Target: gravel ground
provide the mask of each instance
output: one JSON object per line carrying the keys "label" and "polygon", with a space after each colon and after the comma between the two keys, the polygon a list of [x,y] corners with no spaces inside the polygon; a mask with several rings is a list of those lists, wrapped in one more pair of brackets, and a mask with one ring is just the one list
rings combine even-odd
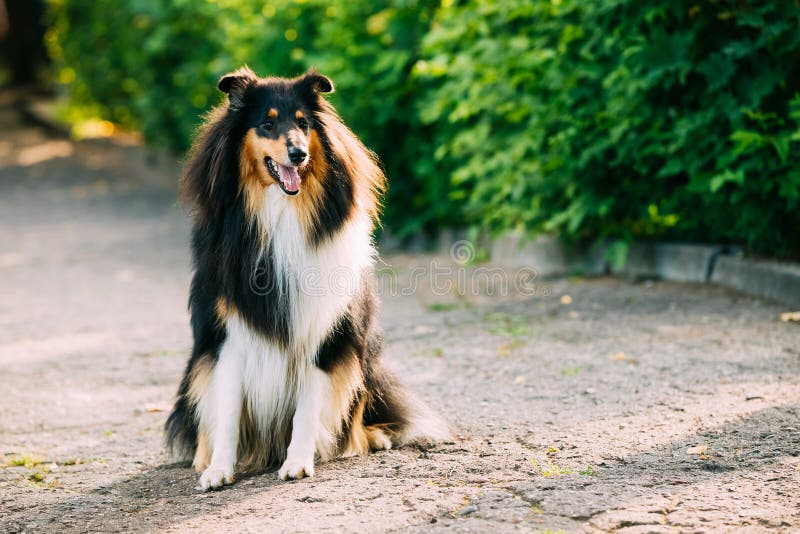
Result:
{"label": "gravel ground", "polygon": [[248,477],[219,492],[197,493],[197,475],[185,465],[170,464],[162,446],[161,430],[191,342],[186,307],[190,271],[187,216],[175,203],[175,165],[149,166],[140,148],[105,142],[77,143],[51,138],[18,122],[10,106],[0,107],[0,463],[0,532],[194,531],[332,531],[602,532],[800,531],[800,326],[777,320],[783,307],[711,286],[598,278],[540,280],[525,296],[497,284],[516,273],[494,271],[495,286],[456,288],[484,276],[447,258],[387,253],[379,267],[384,292],[382,313],[390,360],[400,375],[458,428],[454,440],[425,449],[406,448],[321,465],[314,478],[289,483],[278,481],[275,471]]}

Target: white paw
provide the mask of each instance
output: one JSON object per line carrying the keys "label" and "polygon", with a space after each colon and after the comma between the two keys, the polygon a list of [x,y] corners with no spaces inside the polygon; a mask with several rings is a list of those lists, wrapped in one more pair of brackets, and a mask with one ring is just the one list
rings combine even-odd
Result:
{"label": "white paw", "polygon": [[313,455],[311,458],[307,459],[288,457],[279,470],[279,478],[283,480],[296,479],[300,479],[306,477],[312,477],[314,474],[314,468]]}
{"label": "white paw", "polygon": [[233,467],[222,469],[211,466],[203,472],[200,478],[198,489],[205,491],[222,487],[223,485],[232,484],[234,479]]}
{"label": "white paw", "polygon": [[370,441],[371,446],[373,450],[389,450],[392,448],[392,444],[391,439],[382,432],[374,432]]}

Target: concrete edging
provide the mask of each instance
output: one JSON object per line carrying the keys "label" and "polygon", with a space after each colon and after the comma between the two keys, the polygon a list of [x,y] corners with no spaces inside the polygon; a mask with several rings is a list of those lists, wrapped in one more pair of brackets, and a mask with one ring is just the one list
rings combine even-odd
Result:
{"label": "concrete edging", "polygon": [[[713,283],[739,291],[752,296],[771,299],[790,306],[800,307],[800,264],[745,258],[737,247],[678,243],[638,242],[630,246],[626,263],[622,269],[613,269],[606,260],[607,246],[595,246],[588,249],[567,247],[553,236],[539,236],[530,240],[520,232],[509,232],[483,243],[490,250],[491,263],[508,268],[534,268],[540,276],[548,277],[580,273],[592,275],[609,274],[699,283]],[[435,242],[437,250],[443,254],[448,254],[453,244],[466,236],[464,232],[447,231],[440,234]]]}
{"label": "concrete edging", "polygon": [[775,300],[791,306],[800,307],[800,265],[766,260],[756,260],[733,256],[720,256],[717,261],[711,278],[711,282],[724,286],[733,288],[745,293]]}

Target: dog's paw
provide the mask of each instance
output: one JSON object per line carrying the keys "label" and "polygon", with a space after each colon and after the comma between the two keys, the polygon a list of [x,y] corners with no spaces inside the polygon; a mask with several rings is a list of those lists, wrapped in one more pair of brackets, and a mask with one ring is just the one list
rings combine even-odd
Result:
{"label": "dog's paw", "polygon": [[200,459],[195,458],[192,464],[192,467],[195,471],[199,473],[203,473],[206,469],[208,466],[207,462],[204,461]]}
{"label": "dog's paw", "polygon": [[314,474],[314,467],[313,456],[309,459],[296,458],[288,457],[281,467],[278,474],[280,479],[284,480],[295,479],[301,479],[305,477],[312,477]]}
{"label": "dog's paw", "polygon": [[375,451],[382,450],[390,450],[392,447],[392,441],[383,431],[379,430],[375,430],[369,434],[369,442],[371,449]]}
{"label": "dog's paw", "polygon": [[200,478],[198,489],[202,491],[206,491],[222,487],[224,485],[232,484],[234,481],[233,467],[225,469],[222,469],[212,466],[203,472]]}
{"label": "dog's paw", "polygon": [[199,473],[203,473],[210,464],[210,451],[207,445],[207,441],[202,434],[198,438],[198,442],[192,464],[192,467]]}

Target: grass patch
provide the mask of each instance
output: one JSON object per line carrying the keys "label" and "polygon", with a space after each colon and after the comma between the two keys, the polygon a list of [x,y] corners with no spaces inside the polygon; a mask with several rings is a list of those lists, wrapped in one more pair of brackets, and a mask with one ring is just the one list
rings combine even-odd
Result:
{"label": "grass patch", "polygon": [[552,458],[553,458],[558,449],[550,447],[547,453],[548,458],[546,462],[540,463],[537,459],[533,458],[529,460],[533,467],[537,470],[539,475],[547,478],[574,474],[574,470],[569,467],[557,464]]}
{"label": "grass patch", "polygon": [[575,376],[579,374],[582,370],[582,368],[580,367],[564,367],[566,368],[562,368],[561,373],[564,376]]}
{"label": "grass patch", "polygon": [[544,477],[554,477],[568,475],[574,474],[573,473],[572,469],[564,466],[560,466],[554,463],[548,463],[543,468],[540,474]]}
{"label": "grass patch", "polygon": [[37,487],[46,488],[54,488],[58,486],[59,482],[51,472],[52,469],[56,469],[59,464],[42,458],[32,454],[12,454],[6,455],[0,467],[9,468],[16,467],[20,467],[29,471],[20,475],[23,480],[33,484]]}
{"label": "grass patch", "polygon": [[586,476],[596,477],[599,476],[599,472],[594,469],[591,465],[587,465],[587,467],[579,472],[579,475]]}
{"label": "grass patch", "polygon": [[413,354],[414,357],[433,358],[444,358],[444,351],[442,347],[427,347],[419,350],[414,351]]}
{"label": "grass patch", "polygon": [[55,488],[59,486],[59,482],[55,475],[51,474],[48,468],[44,466],[40,466],[37,470],[27,475],[26,479],[35,485],[44,488]]}
{"label": "grass patch", "polygon": [[527,337],[531,335],[532,331],[529,318],[523,315],[517,315],[498,312],[485,315],[485,320],[490,323],[488,330],[492,334],[505,336],[517,339]]}
{"label": "grass patch", "polygon": [[508,356],[516,349],[524,346],[528,339],[532,334],[532,329],[529,318],[523,315],[517,315],[499,312],[495,312],[486,315],[483,319],[489,323],[487,329],[489,333],[509,339],[498,347],[498,353],[502,356]]}
{"label": "grass patch", "polygon": [[101,464],[107,463],[110,460],[107,458],[98,457],[92,458],[79,458],[75,457],[73,458],[69,458],[56,462],[58,466],[72,466],[77,465],[98,463]]}
{"label": "grass patch", "polygon": [[451,311],[457,309],[461,307],[461,303],[447,302],[434,302],[426,305],[426,309],[432,312],[444,312]]}
{"label": "grass patch", "polygon": [[14,454],[6,458],[0,467],[24,467],[28,469],[32,469],[45,462],[45,460],[37,456],[30,454],[18,455],[20,454]]}

